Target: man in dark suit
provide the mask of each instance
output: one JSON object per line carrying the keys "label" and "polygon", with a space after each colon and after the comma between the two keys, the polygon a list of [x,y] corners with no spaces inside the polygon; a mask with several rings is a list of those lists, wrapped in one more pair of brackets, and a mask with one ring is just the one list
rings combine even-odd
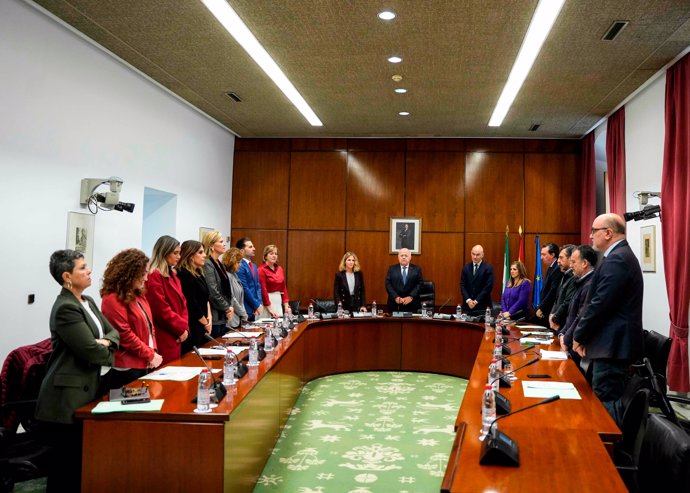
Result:
{"label": "man in dark suit", "polygon": [[571,265],[571,256],[575,246],[573,245],[565,245],[561,247],[557,263],[563,275],[557,292],[557,296],[549,317],[549,323],[551,328],[558,331],[565,323],[568,313],[568,307],[575,291],[574,282],[576,278]]}
{"label": "man in dark suit", "polygon": [[617,214],[605,214],[597,217],[593,223],[590,236],[595,250],[603,254],[603,258],[593,275],[585,308],[573,335],[573,349],[592,364],[592,389],[615,419],[620,423],[619,400],[625,388],[629,367],[642,353],[643,346],[642,312],[643,290],[643,278],[639,263],[625,238],[625,221]]}
{"label": "man in dark suit", "polygon": [[530,322],[549,327],[549,315],[556,300],[558,291],[563,275],[563,273],[557,264],[557,259],[559,252],[559,248],[557,244],[550,242],[545,245],[541,250],[541,260],[544,267],[548,267],[543,279],[542,288],[540,292],[540,302],[535,308],[535,315]]}
{"label": "man in dark suit", "polygon": [[483,314],[487,307],[492,308],[491,294],[494,282],[494,271],[490,264],[483,262],[484,252],[482,245],[475,245],[471,251],[472,262],[465,265],[462,270],[461,277],[460,286],[463,299],[463,310],[473,315],[478,314]]}
{"label": "man in dark suit", "polygon": [[252,261],[257,249],[249,238],[241,238],[236,242],[236,246],[241,252],[244,257],[237,272],[237,275],[242,285],[244,293],[244,304],[249,320],[252,321],[259,317],[263,309],[262,300],[261,287],[258,274],[258,267]]}
{"label": "man in dark suit", "polygon": [[389,267],[386,277],[386,289],[388,293],[388,307],[391,312],[398,311],[408,311],[415,312],[420,309],[421,305],[419,295],[423,281],[422,271],[420,267],[410,263],[411,257],[410,251],[406,247],[399,250],[398,256],[399,264],[393,265]]}

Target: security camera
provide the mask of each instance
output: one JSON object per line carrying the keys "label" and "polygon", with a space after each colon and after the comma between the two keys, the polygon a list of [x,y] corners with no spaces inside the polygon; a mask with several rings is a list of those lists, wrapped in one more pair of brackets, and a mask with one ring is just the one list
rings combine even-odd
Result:
{"label": "security camera", "polygon": [[[85,178],[81,180],[80,204],[87,205],[90,212],[94,214],[101,210],[112,210],[133,212],[135,204],[130,203],[119,202],[119,194],[122,188],[123,182],[122,178],[113,176],[109,178]],[[104,193],[96,193],[96,189],[100,186],[105,184],[109,184],[109,191]]]}

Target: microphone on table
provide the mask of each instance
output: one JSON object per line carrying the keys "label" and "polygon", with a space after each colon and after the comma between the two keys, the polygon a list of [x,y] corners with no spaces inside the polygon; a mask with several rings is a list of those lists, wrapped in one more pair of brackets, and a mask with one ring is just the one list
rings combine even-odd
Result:
{"label": "microphone on table", "polygon": [[[266,356],[266,353],[262,345],[257,344],[259,353],[258,354],[258,359],[259,361],[263,360]],[[233,332],[240,334],[244,339],[249,339],[249,337],[245,336],[244,332],[238,330],[229,326],[226,326],[226,328]]]}
{"label": "microphone on table", "polygon": [[[529,343],[528,345],[518,351],[515,352],[510,355],[514,356],[530,350],[534,349],[536,345],[533,343]],[[501,361],[503,365],[508,364],[509,362],[508,358],[501,356]]]}
{"label": "microphone on table", "polygon": [[[499,388],[509,388],[513,386],[508,376],[539,361],[540,357],[536,357],[523,365],[509,372],[503,373],[495,379],[489,382],[491,386],[497,379],[499,382]],[[494,391],[494,395],[496,404],[496,412],[500,415],[504,415],[511,412],[511,403],[509,399],[501,394],[497,391]]]}
{"label": "microphone on table", "polygon": [[519,467],[519,450],[516,442],[495,427],[497,421],[504,418],[535,407],[553,402],[560,399],[560,395],[555,395],[541,401],[496,418],[491,423],[487,435],[482,443],[480,455],[480,465],[497,465]]}
{"label": "microphone on table", "polygon": [[244,362],[240,361],[237,355],[232,351],[228,349],[216,339],[209,335],[210,334],[205,333],[204,336],[210,341],[214,342],[225,349],[230,353],[231,353],[235,360],[237,364],[237,368],[235,372],[235,377],[239,379],[243,377],[248,371],[248,367]]}
{"label": "microphone on table", "polygon": [[212,369],[201,355],[197,347],[192,345],[193,352],[197,355],[204,365],[208,370],[213,382],[212,383],[211,388],[215,393],[217,401],[220,401],[227,394],[227,390],[222,382],[215,378]]}
{"label": "microphone on table", "polygon": [[433,316],[434,319],[451,320],[451,315],[449,314],[443,314],[441,313],[443,309],[449,302],[451,298],[450,296],[449,296],[439,309]]}

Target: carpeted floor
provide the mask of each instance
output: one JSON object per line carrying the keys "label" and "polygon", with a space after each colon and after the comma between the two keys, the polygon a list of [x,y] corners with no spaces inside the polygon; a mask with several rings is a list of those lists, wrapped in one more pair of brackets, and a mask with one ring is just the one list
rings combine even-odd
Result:
{"label": "carpeted floor", "polygon": [[467,380],[434,374],[399,372],[364,372],[330,376],[315,380],[306,385],[295,406],[292,414],[255,488],[254,493],[277,492],[312,493],[394,493],[438,492],[455,435],[453,429],[456,416],[467,384]]}

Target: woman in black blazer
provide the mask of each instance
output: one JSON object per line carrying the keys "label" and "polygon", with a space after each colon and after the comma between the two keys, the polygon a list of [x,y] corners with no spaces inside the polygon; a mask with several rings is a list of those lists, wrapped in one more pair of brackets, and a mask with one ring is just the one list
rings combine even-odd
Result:
{"label": "woman in black blazer", "polygon": [[181,244],[180,260],[178,264],[178,275],[187,304],[189,331],[189,336],[182,344],[182,353],[189,352],[194,345],[198,347],[206,342],[205,334],[210,334],[212,329],[212,318],[209,297],[209,289],[203,274],[203,268],[206,258],[206,254],[203,246],[200,242],[193,240],[187,240]]}
{"label": "woman in black blazer", "polygon": [[351,313],[355,311],[367,311],[366,304],[365,289],[363,275],[360,269],[360,265],[356,254],[352,252],[346,252],[342,258],[339,267],[339,272],[335,273],[334,286],[334,300],[336,307],[340,301],[344,309]]}

